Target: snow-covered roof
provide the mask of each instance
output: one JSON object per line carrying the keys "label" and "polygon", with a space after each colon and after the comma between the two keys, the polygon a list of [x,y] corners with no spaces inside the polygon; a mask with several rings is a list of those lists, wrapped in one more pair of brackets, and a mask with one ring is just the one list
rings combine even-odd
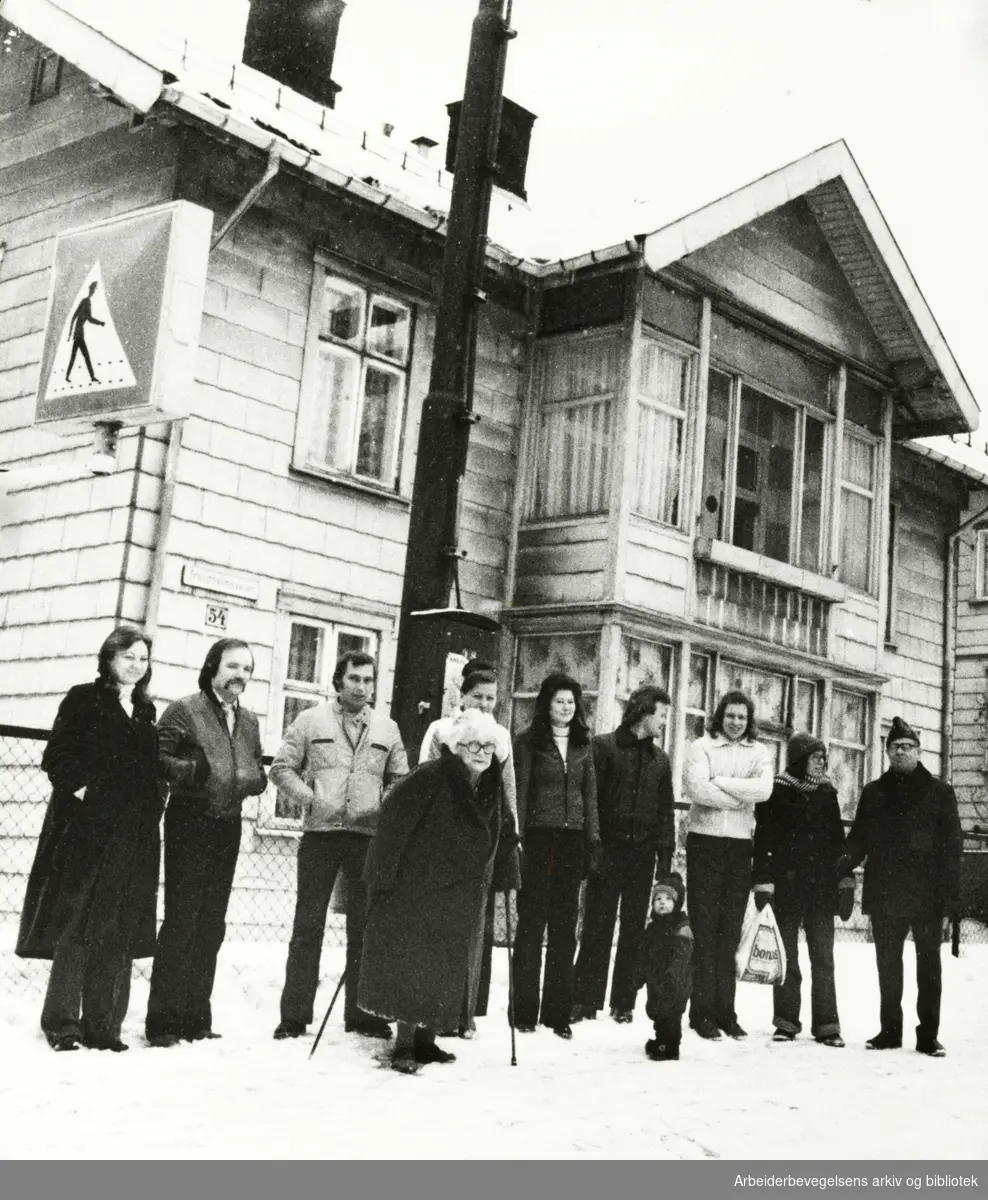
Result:
{"label": "snow-covered roof", "polygon": [[[753,179],[719,174],[715,163],[704,173],[669,171],[660,196],[607,204],[578,201],[541,212],[496,188],[489,219],[489,256],[537,279],[566,274],[586,265],[641,251],[649,267],[658,271],[797,197],[805,198],[891,363],[925,364],[929,379],[909,397],[917,423],[978,427],[978,406],[848,147],[840,140]],[[129,8],[83,0],[4,0],[3,15],[142,112],[161,102],[318,178],[440,233],[445,229],[453,177],[420,155],[415,145],[397,143],[378,129],[365,129],[239,62],[234,63],[177,34],[158,30]]]}

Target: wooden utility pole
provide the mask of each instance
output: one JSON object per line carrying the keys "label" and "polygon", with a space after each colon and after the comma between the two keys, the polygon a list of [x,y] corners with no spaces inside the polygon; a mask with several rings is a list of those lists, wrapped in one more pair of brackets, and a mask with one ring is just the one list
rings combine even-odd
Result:
{"label": "wooden utility pole", "polygon": [[477,310],[485,298],[482,290],[488,218],[499,136],[507,42],[512,37],[502,0],[481,0],[473,25],[458,131],[455,163],[429,389],[423,405],[411,506],[392,706],[392,714],[407,739],[421,717],[418,708],[422,681],[416,678],[416,639],[425,636],[424,626],[412,619],[414,613],[447,608],[459,558],[457,521],[459,489],[466,465],[470,426],[478,420],[473,411],[473,368],[477,331]]}

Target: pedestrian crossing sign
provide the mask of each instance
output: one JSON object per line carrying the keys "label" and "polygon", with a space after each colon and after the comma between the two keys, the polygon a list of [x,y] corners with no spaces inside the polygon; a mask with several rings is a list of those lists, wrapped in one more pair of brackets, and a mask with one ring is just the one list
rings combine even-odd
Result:
{"label": "pedestrian crossing sign", "polygon": [[211,212],[183,201],[140,211],[62,234],[57,237],[37,397],[35,424],[66,434],[109,422],[132,425],[176,419],[188,415],[188,399],[192,391],[212,221]]}

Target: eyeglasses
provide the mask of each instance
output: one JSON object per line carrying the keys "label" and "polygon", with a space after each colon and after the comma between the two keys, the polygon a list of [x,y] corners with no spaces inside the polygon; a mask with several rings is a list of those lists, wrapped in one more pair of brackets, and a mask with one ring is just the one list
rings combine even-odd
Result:
{"label": "eyeglasses", "polygon": [[484,743],[474,741],[470,742],[460,743],[472,754],[478,754],[482,753],[489,754],[493,754],[496,749],[496,743]]}
{"label": "eyeglasses", "polygon": [[906,753],[914,750],[919,751],[919,746],[911,742],[899,742],[891,744],[887,747],[888,753]]}

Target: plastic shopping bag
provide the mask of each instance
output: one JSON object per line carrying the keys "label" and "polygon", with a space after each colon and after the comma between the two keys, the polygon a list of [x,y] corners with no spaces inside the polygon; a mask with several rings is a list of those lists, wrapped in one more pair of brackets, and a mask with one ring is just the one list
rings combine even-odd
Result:
{"label": "plastic shopping bag", "polygon": [[771,904],[766,904],[760,913],[752,902],[744,923],[740,943],[736,955],[736,974],[739,981],[767,984],[780,984],[784,982],[786,971],[786,956],[781,937]]}

